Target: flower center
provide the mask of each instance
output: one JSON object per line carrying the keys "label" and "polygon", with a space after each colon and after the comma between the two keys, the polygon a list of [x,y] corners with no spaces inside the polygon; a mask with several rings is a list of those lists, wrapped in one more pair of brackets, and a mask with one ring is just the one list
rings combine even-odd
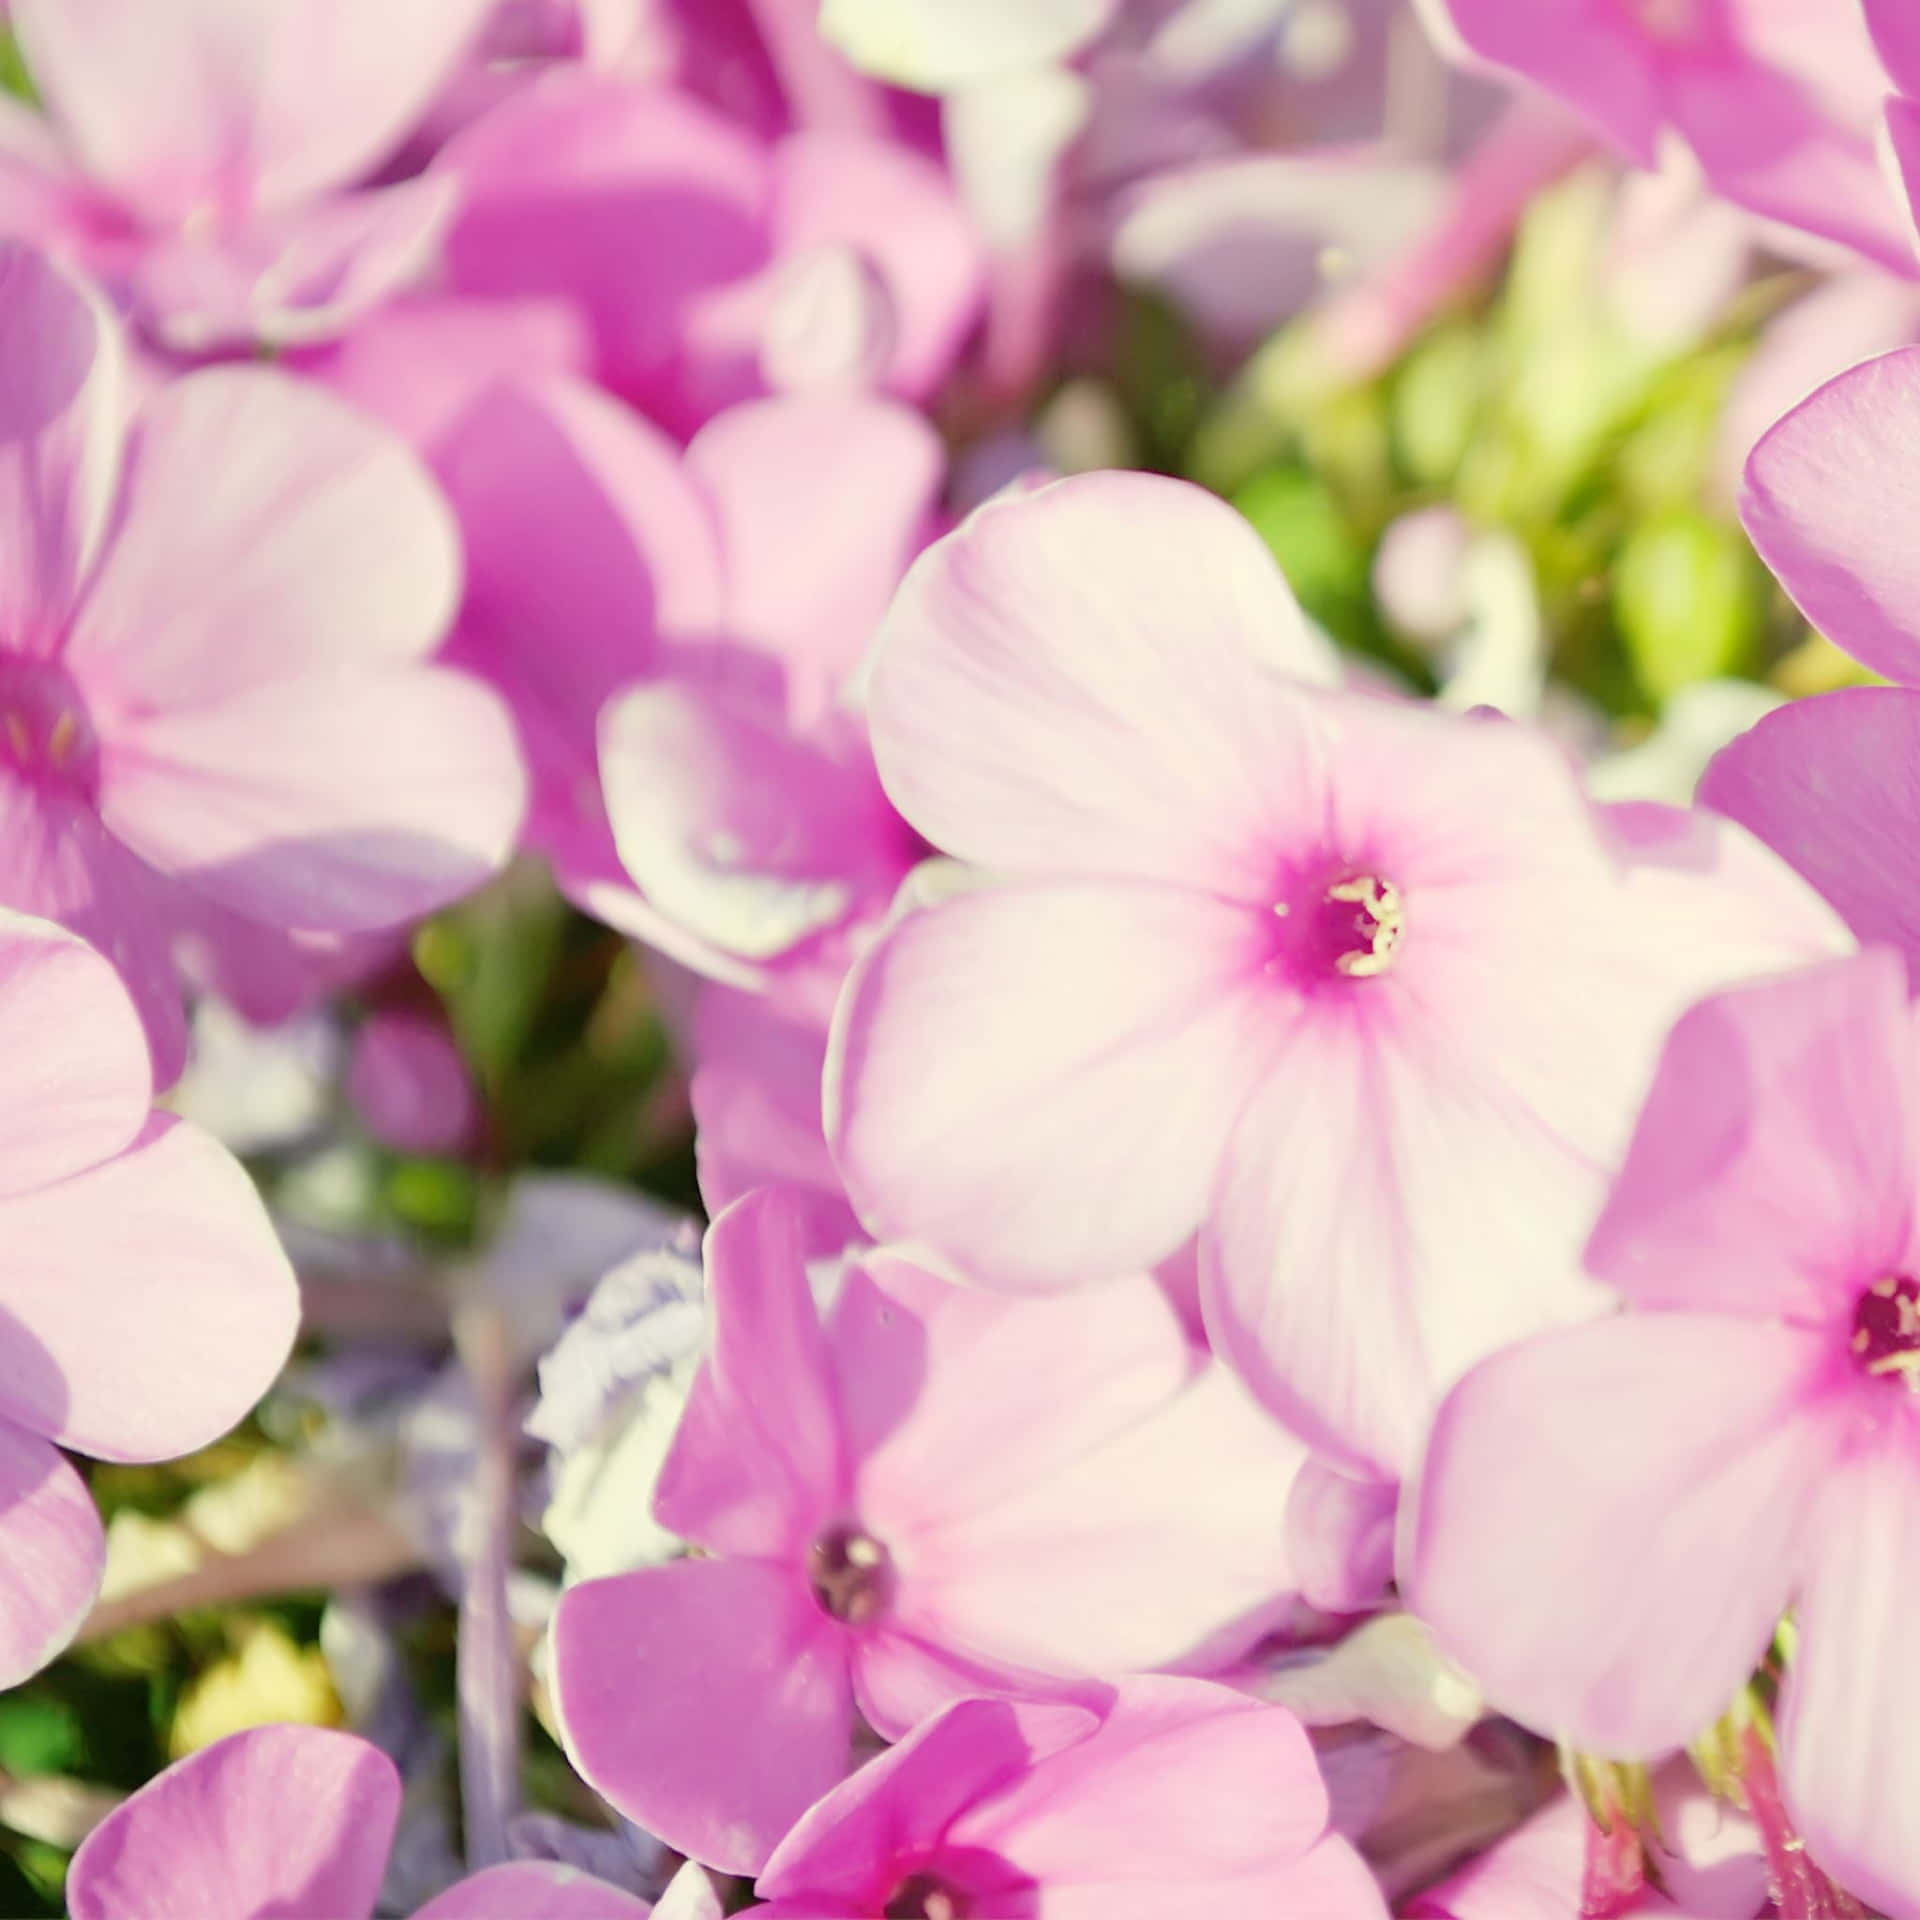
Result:
{"label": "flower center", "polygon": [[0,761],[23,777],[36,782],[54,782],[79,791],[91,798],[98,788],[99,743],[78,686],[60,663],[14,655],[0,655]]}
{"label": "flower center", "polygon": [[918,1872],[902,1881],[894,1890],[883,1910],[884,1920],[966,1920],[972,1911],[971,1904],[962,1892],[936,1873]]}
{"label": "flower center", "polygon": [[1342,877],[1317,888],[1308,888],[1295,900],[1275,904],[1274,912],[1287,922],[1288,938],[1295,964],[1308,977],[1332,974],[1359,979],[1375,977],[1389,970],[1405,931],[1406,914],[1400,891],[1392,881],[1370,873]]}
{"label": "flower center", "polygon": [[882,1543],[855,1527],[834,1529],[816,1540],[809,1551],[808,1571],[814,1597],[824,1612],[837,1621],[856,1626],[869,1622],[891,1606],[895,1575],[890,1554]]}
{"label": "flower center", "polygon": [[1850,1348],[1858,1366],[1869,1376],[1902,1381],[1910,1392],[1920,1393],[1920,1282],[1907,1275],[1883,1277],[1862,1293],[1857,1302]]}

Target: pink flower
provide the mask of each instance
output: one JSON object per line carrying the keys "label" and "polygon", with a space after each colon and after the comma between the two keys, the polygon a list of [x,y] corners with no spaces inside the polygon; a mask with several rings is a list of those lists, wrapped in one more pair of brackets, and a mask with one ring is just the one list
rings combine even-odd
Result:
{"label": "pink flower", "polygon": [[344,1087],[363,1125],[376,1140],[402,1154],[457,1154],[472,1147],[481,1123],[480,1105],[468,1068],[444,1020],[421,1012],[382,1008],[369,1016],[356,1031]]}
{"label": "pink flower", "polygon": [[0,247],[0,814],[0,900],[69,924],[115,959],[140,1003],[162,1084],[178,1075],[185,1043],[171,945],[176,933],[225,917],[286,933],[359,934],[395,927],[459,895],[495,871],[513,848],[524,782],[505,712],[484,687],[426,662],[458,598],[459,544],[444,505],[404,446],[320,393],[262,368],[209,369],[161,389],[124,426],[116,338],[95,304],[35,252],[7,244]]}
{"label": "pink flower", "polygon": [[798,1196],[763,1189],[722,1214],[706,1243],[713,1340],[655,1490],[654,1517],[704,1554],[574,1587],[561,1600],[553,1632],[553,1686],[570,1753],[589,1781],[646,1829],[712,1866],[757,1870],[793,1819],[846,1773],[854,1707],[883,1734],[898,1735],[956,1696],[1005,1689],[1083,1694],[1092,1678],[1174,1665],[1217,1670],[1248,1649],[1289,1598],[1280,1518],[1301,1449],[1261,1415],[1227,1373],[1195,1356],[1167,1300],[1148,1277],[1121,1280],[1072,1300],[1015,1302],[957,1287],[884,1250],[848,1265],[829,1308],[817,1308],[805,1265],[810,1206]]}
{"label": "pink flower", "polygon": [[1873,144],[1888,83],[1856,5],[1822,0],[1528,0],[1422,0],[1423,12],[1444,46],[1518,73],[1579,109],[1639,165],[1655,166],[1663,139],[1676,138],[1689,149],[1718,193],[1757,213],[1844,243],[1906,273],[1914,270],[1912,233],[1879,168]]}
{"label": "pink flower", "polygon": [[0,1041],[9,1065],[0,1119],[0,1341],[0,1685],[13,1685],[45,1663],[73,1636],[99,1585],[105,1547],[89,1491],[57,1450],[62,1446],[106,1460],[155,1460],[188,1452],[213,1440],[244,1415],[271,1383],[290,1349],[299,1310],[295,1283],[258,1199],[239,1165],[200,1129],[151,1110],[151,1079],[138,1015],[110,964],[68,933],[14,913],[0,913]]}
{"label": "pink flower", "polygon": [[119,289],[160,344],[184,352],[329,337],[424,270],[454,205],[450,182],[433,177],[373,190],[352,190],[386,159],[453,70],[488,9],[489,0],[302,0],[263,6],[224,0],[20,0],[12,22],[50,117],[44,122],[9,102],[0,123],[0,226],[68,254]]}
{"label": "pink flower", "polygon": [[713,978],[764,991],[786,972],[820,976],[810,995],[822,1026],[858,931],[878,918],[921,849],[881,792],[859,716],[843,699],[908,558],[924,537],[942,468],[938,439],[920,417],[893,402],[854,394],[788,395],[745,404],[716,417],[683,452],[606,396],[575,382],[552,380],[495,388],[442,441],[438,462],[468,538],[470,587],[450,656],[486,675],[513,703],[535,779],[530,841],[548,855],[564,888],[582,907]]}
{"label": "pink flower", "polygon": [[1848,690],[1783,706],[1721,752],[1702,779],[1699,799],[1745,825],[1819,888],[1862,940],[1888,942],[1920,961],[1920,904],[1913,853],[1920,798],[1913,771],[1920,762],[1920,558],[1909,535],[1911,515],[1920,512],[1920,348],[1904,348],[1858,366],[1823,386],[1761,439],[1748,462],[1741,513],[1758,550],[1817,629],[1898,688]]}
{"label": "pink flower", "polygon": [[[66,1890],[73,1920],[279,1920],[280,1916],[325,1916],[325,1920],[371,1920],[401,1807],[401,1778],[383,1752],[352,1734],[304,1725],[273,1725],[235,1734],[169,1767],[110,1814],[74,1856]],[[689,1867],[654,1907],[573,1867],[522,1860],[472,1874],[416,1911],[415,1920],[668,1920],[720,1920],[721,1906],[706,1876]]]}
{"label": "pink flower", "polygon": [[1675,1027],[1624,1167],[1589,1247],[1589,1264],[1635,1311],[1528,1341],[1486,1361],[1459,1385],[1437,1418],[1424,1470],[1409,1564],[1414,1604],[1497,1704],[1535,1726],[1606,1755],[1652,1755],[1692,1738],[1731,1705],[1790,1607],[1797,1611],[1797,1647],[1785,1684],[1781,1739],[1787,1802],[1815,1863],[1898,1920],[1920,1915],[1920,1673],[1898,1633],[1920,1569],[1920,1175],[1920,1037],[1897,955],[1878,950],[1707,1000]]}
{"label": "pink flower", "polygon": [[1555,747],[1524,727],[1314,688],[1331,667],[1253,531],[1220,501],[1174,481],[1105,473],[986,507],[909,574],[879,645],[870,701],[876,755],[890,797],[929,841],[982,869],[978,883],[894,923],[855,966],[835,1017],[826,1076],[826,1132],[856,1208],[877,1236],[929,1245],[987,1284],[1043,1291],[1160,1262],[1202,1224],[1203,1296],[1211,1342],[1285,1419],[1346,1470],[1392,1481],[1411,1460],[1437,1396],[1474,1359],[1522,1331],[1593,1310],[1576,1253],[1672,1017],[1713,984],[1843,946],[1832,916],[1760,849],[1707,816],[1591,808]]}
{"label": "pink flower", "polygon": [[561,70],[526,88],[448,144],[433,173],[459,180],[463,204],[446,249],[450,286],[471,297],[563,296],[579,306],[597,338],[602,381],[671,429],[689,433],[725,406],[777,387],[865,383],[914,400],[933,392],[958,355],[977,313],[982,272],[978,245],[940,168],[911,149],[874,136],[808,131],[769,143],[682,92],[618,76]]}
{"label": "pink flower", "polygon": [[1316,1920],[1384,1920],[1386,1906],[1369,1873],[1346,1842],[1328,1834],[1328,1797],[1306,1737],[1291,1714],[1202,1681],[1155,1678],[1123,1682],[1105,1709],[978,1698],[955,1704],[819,1801],[782,1842],[757,1879],[765,1920],[961,1920],[971,1915],[1054,1920],[1162,1920],[1197,1914],[1295,1915]]}

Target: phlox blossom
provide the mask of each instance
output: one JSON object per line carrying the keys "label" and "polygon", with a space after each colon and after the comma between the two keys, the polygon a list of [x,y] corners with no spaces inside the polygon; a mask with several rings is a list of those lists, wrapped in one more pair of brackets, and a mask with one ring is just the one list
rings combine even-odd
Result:
{"label": "phlox blossom", "polygon": [[764,992],[783,976],[819,976],[793,985],[822,1027],[857,932],[878,919],[922,849],[883,795],[850,686],[905,565],[925,536],[943,469],[939,439],[918,415],[895,402],[863,394],[782,395],[745,403],[714,418],[684,451],[607,396],[571,379],[498,385],[466,411],[435,454],[467,539],[470,584],[449,657],[486,676],[513,705],[534,776],[529,841],[547,854],[563,887],[580,906],[708,976]]}
{"label": "phlox blossom", "polygon": [[1412,1462],[1436,1397],[1471,1361],[1519,1332],[1594,1310],[1577,1255],[1671,1019],[1710,986],[1846,946],[1834,917],[1784,867],[1723,821],[1655,808],[1595,809],[1553,743],[1521,725],[1323,687],[1332,667],[1251,527],[1199,489],[1144,475],[1096,474],[988,505],[914,565],[878,642],[868,710],[881,778],[907,821],[977,876],[891,923],[853,968],[835,1015],[824,1086],[828,1138],[856,1209],[877,1237],[931,1246],[981,1283],[1039,1292],[1161,1262],[1201,1227],[1202,1295],[1212,1346],[1335,1466],[1390,1483]]}
{"label": "phlox blossom", "polygon": [[1385,1902],[1356,1852],[1328,1829],[1328,1799],[1310,1745],[1294,1716],[1206,1682],[1160,1677],[1123,1681],[1099,1708],[977,1698],[956,1703],[827,1795],[798,1822],[757,1878],[764,1920],[1161,1920],[1198,1913],[1311,1916],[1313,1920],[1385,1920]]}
{"label": "phlox blossom", "polygon": [[0,1111],[0,1571],[0,1685],[17,1684],[69,1641],[95,1595],[105,1559],[101,1525],[86,1487],[58,1447],[112,1460],[166,1459],[208,1444],[243,1416],[273,1381],[291,1346],[298,1317],[297,1287],[260,1202],[240,1165],[201,1129],[154,1111],[148,1058],[137,1013],[109,961],[55,926],[0,912],[0,1042],[9,1066]]}
{"label": "phlox blossom", "polygon": [[1588,1262],[1632,1310],[1512,1346],[1469,1373],[1439,1412],[1423,1472],[1409,1565],[1412,1602],[1498,1706],[1533,1726],[1605,1755],[1651,1756],[1695,1737],[1734,1702],[1791,1607],[1797,1628],[1780,1710],[1781,1771],[1789,1810],[1815,1864],[1895,1920],[1920,1916],[1920,1664],[1906,1651],[1902,1625],[1920,1574],[1920,1048],[1920,1026],[1897,954],[1876,950],[1707,999],[1676,1025],[1624,1166],[1589,1246]]}
{"label": "phlox blossom", "polygon": [[162,1083],[178,1076],[185,1043],[174,943],[208,925],[328,936],[393,929],[463,893],[497,870],[511,851],[524,803],[524,776],[505,710],[481,684],[428,662],[456,606],[461,563],[455,526],[427,475],[402,442],[319,391],[265,368],[213,367],[161,387],[126,420],[118,336],[97,303],[34,250],[0,243],[0,902],[67,923],[112,957],[140,1002]]}
{"label": "phlox blossom", "polygon": [[1018,1301],[959,1287],[881,1249],[849,1262],[828,1305],[818,1306],[807,1273],[811,1200],[770,1188],[744,1198],[715,1221],[705,1244],[712,1338],[654,1491],[654,1518],[701,1554],[572,1587],[559,1602],[552,1638],[553,1690],[569,1752],[584,1776],[635,1822],[709,1866],[758,1870],[792,1821],[848,1770],[854,1710],[891,1737],[962,1695],[1010,1689],[1080,1695],[1098,1678],[1170,1666],[1215,1671],[1239,1657],[1284,1613],[1290,1594],[1281,1517],[1302,1449],[1258,1410],[1228,1372],[1195,1353],[1176,1314],[1151,1278],[1121,1279],[1074,1300]]}
{"label": "phlox blossom", "polygon": [[[269,1725],[229,1736],[164,1770],[109,1815],[76,1852],[66,1885],[71,1920],[280,1920],[280,1916],[372,1920],[401,1808],[402,1781],[392,1762],[378,1748],[350,1733],[303,1725]],[[415,1911],[414,1920],[666,1920],[721,1920],[721,1905],[707,1877],[689,1866],[655,1906],[570,1866],[518,1860],[472,1873]]]}
{"label": "phlox blossom", "polygon": [[328,338],[426,269],[455,203],[454,183],[438,177],[363,188],[452,74],[489,10],[489,0],[307,0],[19,0],[11,21],[49,117],[43,120],[9,101],[0,115],[0,230],[30,237],[83,265],[126,297],[138,319],[162,346],[185,352]]}

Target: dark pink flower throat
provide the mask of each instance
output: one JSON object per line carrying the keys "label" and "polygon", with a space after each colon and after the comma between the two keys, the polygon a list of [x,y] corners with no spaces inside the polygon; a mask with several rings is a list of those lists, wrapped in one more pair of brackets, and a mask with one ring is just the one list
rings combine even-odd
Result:
{"label": "dark pink flower throat", "polygon": [[1365,980],[1386,973],[1392,966],[1406,930],[1407,916],[1403,898],[1394,881],[1369,872],[1339,874],[1300,886],[1272,909],[1281,921],[1281,955],[1303,987],[1339,979]]}
{"label": "dark pink flower throat", "polygon": [[59,662],[0,654],[0,760],[29,782],[60,785],[91,799],[98,789],[99,743],[79,687]]}
{"label": "dark pink flower throat", "polygon": [[839,1527],[815,1540],[808,1555],[808,1573],[816,1603],[832,1618],[852,1626],[864,1625],[887,1611],[893,1599],[894,1572],[890,1554],[884,1544],[855,1527]]}
{"label": "dark pink flower throat", "polygon": [[1906,1275],[1883,1277],[1862,1293],[1856,1305],[1850,1349],[1861,1370],[1870,1376],[1903,1382],[1910,1392],[1920,1393],[1920,1282]]}

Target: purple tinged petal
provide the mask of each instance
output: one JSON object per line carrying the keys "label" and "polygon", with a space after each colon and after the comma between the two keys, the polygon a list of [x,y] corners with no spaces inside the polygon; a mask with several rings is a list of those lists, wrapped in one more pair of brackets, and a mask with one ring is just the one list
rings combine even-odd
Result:
{"label": "purple tinged petal", "polygon": [[1098,1715],[1080,1706],[976,1698],[950,1705],[825,1796],[797,1822],[762,1870],[755,1889],[764,1900],[794,1903],[798,1911],[826,1913],[887,1897],[897,1865],[936,1847],[959,1816],[1015,1786],[1035,1764],[1097,1733]]}
{"label": "purple tinged petal", "polygon": [[945,463],[940,438],[917,412],[883,400],[850,394],[792,394],[733,407],[702,428],[687,450],[687,469],[712,502],[727,563],[727,635],[772,653],[787,669],[797,717],[803,721],[830,705],[867,652],[904,570],[930,523]]}
{"label": "purple tinged petal", "polygon": [[7,1105],[0,1113],[0,1196],[29,1191],[90,1167],[128,1148],[146,1123],[150,1101],[149,1068],[137,1014],[111,963],[78,939],[44,922],[0,911],[0,1055],[8,1060]]}
{"label": "purple tinged petal", "polygon": [[1891,1920],[1920,1917],[1920,1834],[1911,1815],[1920,1791],[1920,1752],[1912,1736],[1920,1707],[1920,1664],[1905,1645],[1920,1566],[1920,1480],[1910,1408],[1901,1406],[1878,1435],[1838,1468],[1821,1488],[1797,1619],[1797,1651],[1788,1676],[1781,1731],[1782,1771],[1789,1805],[1813,1861]]}
{"label": "purple tinged petal", "polygon": [[[1145,1266],[1177,1249],[1198,1225],[1233,1118],[1272,1058],[1275,984],[1264,970],[1272,936],[1250,909],[1160,885],[1026,883],[965,893],[908,916],[880,938],[850,973],[830,1034],[825,1086],[826,1134],[857,1210],[878,1236],[923,1241],[994,1287],[1038,1291]],[[931,1033],[964,1036],[964,1045],[929,1049]]]}
{"label": "purple tinged petal", "polygon": [[1602,1755],[1643,1759],[1691,1740],[1727,1709],[1759,1660],[1793,1592],[1809,1500],[1840,1445],[1836,1416],[1820,1404],[1835,1384],[1836,1354],[1826,1336],[1760,1319],[1649,1313],[1548,1334],[1499,1353],[1466,1377],[1441,1409],[1428,1444],[1403,1571],[1413,1606],[1496,1705],[1537,1729]]}
{"label": "purple tinged petal", "polygon": [[553,1626],[552,1655],[556,1702],[569,1755],[586,1780],[630,1818],[681,1852],[724,1872],[755,1872],[806,1807],[841,1780],[849,1767],[852,1714],[847,1633],[817,1605],[800,1570],[750,1560],[688,1559],[573,1587],[561,1599]]}
{"label": "purple tinged petal", "polygon": [[383,1876],[400,1807],[401,1783],[394,1766],[377,1748],[351,1734],[308,1726],[266,1726],[231,1736],[168,1768],[107,1817],[74,1857],[67,1888],[72,1920],[115,1920],[135,1912],[149,1920],[260,1920],[268,1914],[326,1914],[340,1920],[369,1920]]}
{"label": "purple tinged petal", "polygon": [[804,1194],[765,1188],[734,1204],[711,1225],[704,1245],[712,1339],[655,1491],[655,1516],[668,1529],[718,1553],[788,1558],[803,1556],[822,1524],[836,1517],[847,1496],[849,1468],[826,1344],[806,1274],[805,1261],[825,1250],[814,1243],[813,1205]]}
{"label": "purple tinged petal", "polygon": [[1909,95],[1920,95],[1920,16],[1903,0],[1865,0],[1865,16],[1877,51],[1890,78],[1901,91]]}
{"label": "purple tinged petal", "polygon": [[213,368],[176,380],[146,403],[137,421],[113,540],[78,615],[63,658],[89,698],[102,737],[113,737],[116,717],[201,709],[312,675],[409,664],[427,655],[444,634],[459,594],[460,550],[452,516],[414,453],[395,436],[318,388],[264,368]]}
{"label": "purple tinged petal", "polygon": [[112,505],[122,438],[121,350],[115,330],[103,307],[39,253],[17,242],[0,243],[0,638],[11,650],[53,652],[70,608],[95,559]]}
{"label": "purple tinged petal", "polygon": [[989,504],[917,562],[898,594],[878,644],[870,700],[875,755],[891,797],[910,822],[940,849],[988,867],[1019,873],[1072,872],[1159,880],[1268,900],[1274,821],[1319,817],[1314,727],[1290,692],[1296,681],[1333,678],[1332,654],[1300,612],[1259,536],[1225,503],[1183,483],[1143,474],[1090,474]]}
{"label": "purple tinged petal", "polygon": [[99,1458],[148,1460],[186,1453],[213,1440],[239,1420],[271,1385],[291,1348],[299,1316],[298,1287],[251,1182],[237,1161],[206,1134],[169,1116],[156,1114],[135,1145],[118,1157],[50,1186],[0,1199],[0,1230],[10,1251],[0,1278],[0,1312],[8,1321],[10,1358],[0,1399],[9,1418]]}
{"label": "purple tinged petal", "polygon": [[1903,823],[1920,815],[1920,691],[1858,687],[1793,703],[1763,717],[1713,759],[1700,783],[1699,801],[1740,823],[1821,892],[1862,942],[1884,942],[1899,949],[1920,970],[1920,874],[1913,839]]}
{"label": "purple tinged petal", "polygon": [[1642,1307],[1779,1317],[1816,1328],[1845,1318],[1862,1277],[1899,1269],[1914,1234],[1914,1168],[1920,1157],[1920,1059],[1908,1010],[1906,971],[1892,952],[1881,949],[1715,996],[1683,1015],[1671,1034],[1623,1167],[1588,1245],[1588,1269]]}
{"label": "purple tinged petal", "polygon": [[432,101],[482,22],[490,0],[419,0],[398,15],[381,0],[292,0],[266,9],[242,0],[19,0],[12,17],[39,87],[98,179],[153,216],[183,219],[200,201],[239,190],[252,205],[274,207],[348,183],[385,158]]}
{"label": "purple tinged petal", "polygon": [[48,1664],[75,1636],[98,1592],[105,1563],[105,1544],[99,1517],[84,1481],[52,1444],[0,1420],[0,1593],[0,1686],[13,1687]]}
{"label": "purple tinged petal", "polygon": [[1900,682],[1920,682],[1920,551],[1909,536],[1920,511],[1920,348],[1905,348],[1869,361],[1831,380],[1770,430],[1749,456],[1741,515],[1760,553],[1816,628],[1870,668]]}
{"label": "purple tinged petal", "polygon": [[253,687],[210,705],[122,720],[103,755],[101,809],[108,828],[149,863],[223,907],[268,924],[315,932],[369,934],[420,917],[491,878],[511,856],[525,807],[526,779],[508,713],[491,688],[449,669],[418,667],[299,677]]}
{"label": "purple tinged petal", "polygon": [[413,1920],[533,1920],[644,1920],[661,1910],[576,1868],[551,1862],[518,1861],[491,1867],[465,1878],[414,1912]]}

